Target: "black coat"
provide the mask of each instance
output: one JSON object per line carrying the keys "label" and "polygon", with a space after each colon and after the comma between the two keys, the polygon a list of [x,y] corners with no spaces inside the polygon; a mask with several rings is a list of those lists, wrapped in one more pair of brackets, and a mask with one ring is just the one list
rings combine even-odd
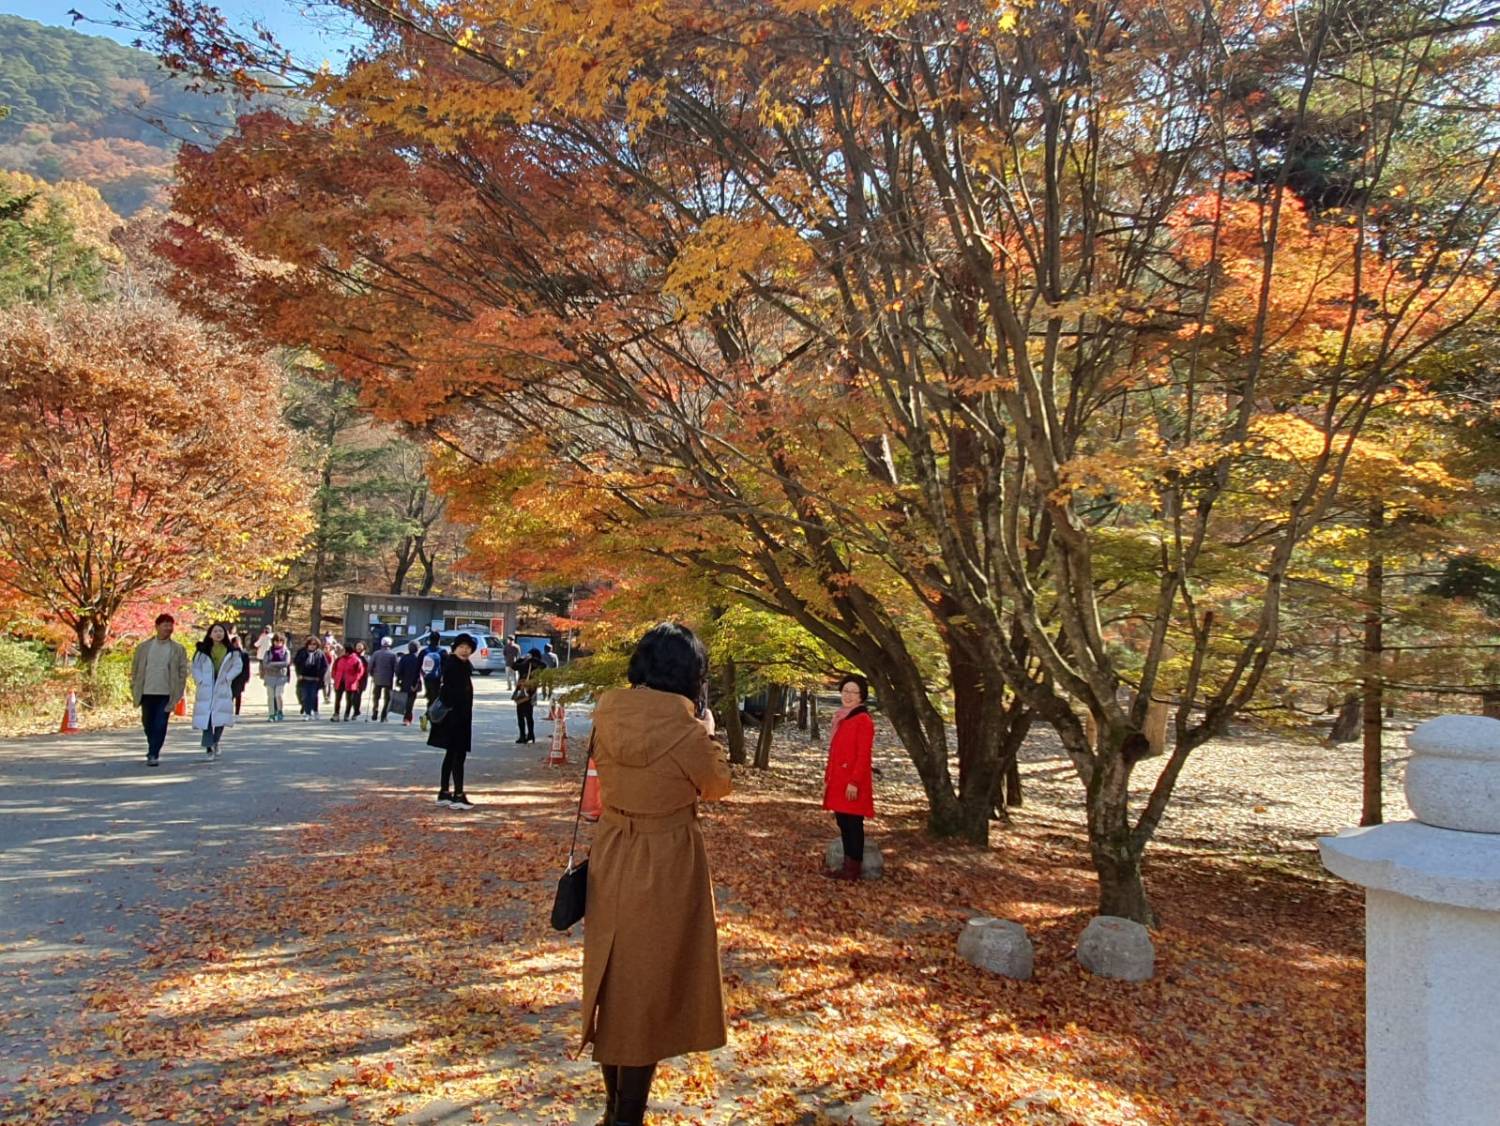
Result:
{"label": "black coat", "polygon": [[231,680],[231,692],[237,698],[242,695],[248,682],[250,674],[250,663],[249,654],[242,643],[237,639],[231,647],[232,651],[237,652],[241,659],[241,667],[239,673]]}
{"label": "black coat", "polygon": [[403,691],[414,693],[422,687],[421,664],[421,654],[402,653],[397,663],[395,679],[396,687]]}
{"label": "black coat", "polygon": [[326,655],[320,650],[311,651],[303,648],[296,651],[292,659],[293,670],[299,679],[311,679],[321,683],[329,667]]}
{"label": "black coat", "polygon": [[450,709],[441,722],[432,724],[427,740],[428,745],[467,754],[472,743],[473,705],[472,667],[469,662],[449,653],[444,659],[442,684],[437,699]]}

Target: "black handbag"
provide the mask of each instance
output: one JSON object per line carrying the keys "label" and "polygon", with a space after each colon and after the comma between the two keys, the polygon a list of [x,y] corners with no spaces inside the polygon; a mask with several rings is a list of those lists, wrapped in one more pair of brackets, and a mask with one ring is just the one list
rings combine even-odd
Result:
{"label": "black handbag", "polygon": [[575,864],[576,849],[584,792],[586,786],[589,756],[586,752],[584,756],[585,773],[581,788],[572,841],[568,856],[567,867],[558,882],[550,918],[551,926],[557,931],[566,931],[584,918],[586,904],[588,860]]}
{"label": "black handbag", "polygon": [[438,724],[448,717],[452,710],[451,706],[440,700],[434,700],[428,709],[427,714],[430,723]]}

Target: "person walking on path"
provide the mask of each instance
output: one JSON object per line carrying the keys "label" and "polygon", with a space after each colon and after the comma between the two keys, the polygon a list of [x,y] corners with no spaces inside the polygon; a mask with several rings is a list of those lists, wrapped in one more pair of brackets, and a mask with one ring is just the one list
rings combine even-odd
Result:
{"label": "person walking on path", "polygon": [[266,653],[270,650],[275,643],[275,635],[271,626],[267,625],[262,627],[254,643],[253,648],[255,658],[258,663],[264,663]]}
{"label": "person walking on path", "polygon": [[289,679],[292,655],[286,644],[286,639],[278,633],[271,637],[270,642],[260,657],[260,676],[266,689],[267,699],[268,722],[279,722],[284,720],[284,689]]}
{"label": "person walking on path", "polygon": [[413,720],[415,699],[422,685],[422,660],[417,642],[413,641],[408,643],[406,652],[401,655],[396,666],[395,683],[397,690],[404,695],[403,724],[409,726]]}
{"label": "person walking on path", "polygon": [[514,635],[506,637],[503,648],[503,653],[506,670],[507,687],[512,690],[517,686],[516,665],[522,653]]}
{"label": "person walking on path", "polygon": [[328,670],[328,660],[322,643],[318,637],[309,634],[304,645],[293,658],[293,670],[296,676],[300,713],[306,722],[317,718],[319,711],[319,698]]}
{"label": "person walking on path", "polygon": [[727,1042],[711,877],[696,804],[726,797],[731,789],[728,760],[710,735],[711,722],[697,718],[699,697],[707,675],[707,655],[700,641],[685,627],[669,623],[656,626],[640,640],[627,668],[631,688],[607,691],[595,709],[592,742],[604,810],[587,865],[581,1049],[591,1044],[604,1081],[609,1126],[641,1126],[657,1061],[682,1054],[716,1049]]}
{"label": "person walking on path", "polygon": [[468,633],[460,633],[453,641],[452,650],[444,659],[441,682],[436,702],[442,705],[438,717],[432,720],[427,742],[431,746],[444,749],[437,803],[451,808],[470,809],[474,806],[464,791],[464,763],[472,744],[473,704],[472,669],[468,659],[476,647],[476,640]]}
{"label": "person walking on path", "polygon": [[540,672],[546,666],[537,650],[532,650],[519,660],[516,666],[517,684],[511,695],[516,707],[518,730],[517,745],[535,742],[534,708],[539,685],[537,679]]}
{"label": "person walking on path", "polygon": [[361,716],[362,694],[369,675],[369,669],[364,656],[364,642],[358,641],[346,649],[334,663],[332,675],[335,689],[335,701],[332,721],[339,722],[341,709],[343,722],[349,722]]}
{"label": "person walking on path", "polygon": [[235,702],[232,684],[239,677],[244,661],[244,652],[231,646],[229,630],[223,623],[213,623],[197,646],[191,664],[191,673],[196,688],[192,723],[194,728],[202,732],[202,743],[205,751],[213,760],[220,756],[220,743],[224,729],[235,723]]}
{"label": "person walking on path", "polygon": [[[326,659],[326,669],[322,686],[323,702],[333,702],[334,685],[333,680],[333,668],[345,650],[335,641],[325,641],[323,646]],[[336,719],[339,709],[335,702],[334,715]]]}
{"label": "person walking on path", "polygon": [[170,614],[162,613],[155,619],[155,636],[137,646],[132,656],[130,679],[133,701],[141,710],[142,723],[147,741],[147,767],[157,767],[168,729],[171,712],[183,696],[190,665],[184,647],[172,638],[176,620]]}
{"label": "person walking on path", "polygon": [[823,874],[831,879],[860,880],[864,855],[864,819],[874,816],[872,754],[875,727],[867,709],[868,683],[863,677],[850,675],[840,683],[841,706],[832,719],[828,757],[825,773],[824,809],[833,812],[840,831],[844,858],[842,869],[825,869]]}
{"label": "person walking on path", "polygon": [[[551,644],[546,643],[542,657],[546,670],[555,672],[560,666],[560,661]],[[544,689],[544,699],[551,700],[553,693],[553,686],[550,679]]]}
{"label": "person walking on path", "polygon": [[[441,638],[436,630],[429,634],[427,646],[422,653],[422,675],[426,709],[430,710],[432,704],[438,697],[442,679],[445,655],[441,646]],[[425,731],[429,722],[425,710],[422,724]]]}
{"label": "person walking on path", "polygon": [[234,712],[236,716],[240,715],[244,690],[247,686],[250,674],[250,666],[249,653],[235,625],[230,623],[228,641],[230,648],[239,654],[241,659],[241,668],[231,685]]}
{"label": "person walking on path", "polygon": [[393,642],[390,636],[380,638],[379,646],[369,658],[370,683],[373,687],[371,719],[386,722],[390,708],[396,670],[399,659],[393,648]]}

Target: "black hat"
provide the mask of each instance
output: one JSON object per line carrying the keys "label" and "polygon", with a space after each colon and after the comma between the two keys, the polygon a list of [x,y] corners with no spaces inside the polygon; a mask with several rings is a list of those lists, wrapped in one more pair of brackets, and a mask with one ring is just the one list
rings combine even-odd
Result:
{"label": "black hat", "polygon": [[478,649],[476,640],[473,636],[467,633],[460,633],[453,639],[452,648],[456,650],[456,648],[462,645],[467,645],[471,650]]}

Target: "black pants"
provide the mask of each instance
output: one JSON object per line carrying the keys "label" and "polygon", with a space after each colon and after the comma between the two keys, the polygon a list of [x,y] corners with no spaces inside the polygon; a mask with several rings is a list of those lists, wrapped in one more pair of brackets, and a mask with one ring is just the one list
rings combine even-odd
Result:
{"label": "black pants", "polygon": [[[346,703],[343,719],[348,720],[361,715],[362,689],[358,690],[339,690]],[[335,711],[336,715],[339,709],[336,703]]]}
{"label": "black pants", "polygon": [[466,752],[460,750],[448,749],[445,753],[441,769],[440,791],[444,793],[459,794],[464,793],[464,767]]}
{"label": "black pants", "polygon": [[140,702],[142,721],[148,744],[148,758],[155,759],[159,756],[167,734],[170,716],[169,695],[142,695]]}
{"label": "black pants", "polygon": [[425,700],[429,711],[431,703],[437,698],[442,681],[438,678],[424,678],[424,688]]}
{"label": "black pants", "polygon": [[406,696],[406,703],[403,717],[408,723],[413,719],[415,700],[417,693],[417,687],[408,689],[404,689]]}
{"label": "black pants", "polygon": [[308,715],[317,715],[319,710],[319,700],[321,685],[317,679],[299,679],[296,686],[297,690],[301,714]]}
{"label": "black pants", "polygon": [[534,726],[534,705],[530,702],[517,702],[516,707],[519,732],[518,739],[522,741],[531,742],[535,739]]}
{"label": "black pants", "polygon": [[375,685],[373,690],[371,718],[377,720],[384,720],[388,714],[390,706],[392,687],[388,685]]}
{"label": "black pants", "polygon": [[835,817],[840,831],[844,856],[849,859],[862,863],[864,855],[864,817],[856,814],[836,813]]}

